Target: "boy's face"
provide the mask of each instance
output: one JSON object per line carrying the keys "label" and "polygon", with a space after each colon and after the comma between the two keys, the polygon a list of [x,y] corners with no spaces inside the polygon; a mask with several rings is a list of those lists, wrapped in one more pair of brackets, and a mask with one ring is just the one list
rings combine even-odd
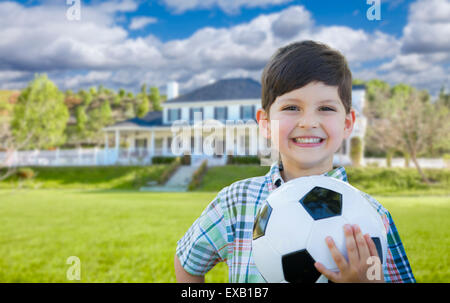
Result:
{"label": "boy's face", "polygon": [[[338,86],[328,86],[321,82],[312,82],[302,88],[296,89],[276,98],[269,110],[269,117],[264,110],[260,109],[257,114],[257,119],[266,137],[271,139],[273,146],[278,146],[285,169],[294,166],[299,169],[308,169],[317,168],[326,171],[332,168],[333,155],[341,146],[343,139],[348,138],[351,133],[355,119],[355,114],[353,109],[347,114],[338,93]],[[270,121],[278,123],[278,130],[271,125]]]}

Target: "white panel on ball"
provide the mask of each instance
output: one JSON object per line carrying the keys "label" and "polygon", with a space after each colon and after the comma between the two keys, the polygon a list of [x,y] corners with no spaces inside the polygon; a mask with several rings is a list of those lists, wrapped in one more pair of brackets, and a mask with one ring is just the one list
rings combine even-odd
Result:
{"label": "white panel on ball", "polygon": [[333,259],[330,251],[325,241],[326,237],[328,236],[332,237],[339,251],[347,258],[347,251],[345,243],[345,238],[343,226],[348,223],[342,216],[333,217],[315,221],[310,237],[307,244],[307,250],[316,261],[321,263],[330,270],[337,271],[338,269],[336,264]]}
{"label": "white panel on ball", "polygon": [[[311,227],[313,226],[313,220],[300,204],[299,202],[283,203],[283,212],[275,206],[269,219],[271,223],[267,226],[265,236],[275,249],[282,255],[299,250],[303,249],[306,247],[308,236],[311,231]],[[279,237],[285,233],[289,233],[296,236],[294,237]]]}
{"label": "white panel on ball", "polygon": [[282,269],[281,259],[281,255],[275,250],[272,247],[267,241],[267,237],[260,237],[252,242],[252,257],[254,261],[258,264],[258,269],[263,277],[269,277],[271,282],[276,283],[284,282],[284,275]]}

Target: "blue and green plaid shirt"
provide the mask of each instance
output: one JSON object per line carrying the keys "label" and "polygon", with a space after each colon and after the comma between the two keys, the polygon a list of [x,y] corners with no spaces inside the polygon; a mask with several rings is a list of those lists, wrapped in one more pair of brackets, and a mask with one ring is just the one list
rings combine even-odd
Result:
{"label": "blue and green plaid shirt", "polygon": [[[204,275],[219,262],[226,262],[229,269],[229,282],[265,282],[255,265],[252,255],[252,238],[254,219],[260,207],[272,191],[284,183],[280,173],[280,166],[275,162],[271,167],[269,172],[264,176],[250,178],[236,182],[222,189],[178,242],[176,253],[184,269],[192,275]],[[394,223],[390,214],[382,205],[369,195],[364,195],[380,215],[384,223],[387,232],[388,248],[387,259],[384,268],[385,282],[416,282],[413,274],[402,243]],[[348,182],[346,172],[343,167],[339,167],[323,175],[333,177]]]}

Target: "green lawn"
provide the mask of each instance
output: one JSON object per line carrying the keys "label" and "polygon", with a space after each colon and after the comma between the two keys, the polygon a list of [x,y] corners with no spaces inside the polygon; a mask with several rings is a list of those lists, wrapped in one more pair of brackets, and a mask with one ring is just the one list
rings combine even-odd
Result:
{"label": "green lawn", "polygon": [[[56,190],[43,189],[37,190],[4,190],[0,191],[0,282],[67,282],[66,273],[70,266],[65,262],[69,256],[78,256],[81,262],[81,282],[175,282],[173,263],[176,242],[215,196],[215,192],[167,193],[141,193],[133,191],[103,190],[76,190],[72,189]],[[450,220],[450,196],[403,197],[399,196],[375,197],[391,211],[405,246],[418,282],[450,282]],[[221,263],[206,276],[206,282],[228,282],[227,267]]]}
{"label": "green lawn", "polygon": [[158,179],[169,165],[161,165],[143,166],[109,166],[87,167],[32,167],[31,169],[34,173],[34,177],[27,179],[22,179],[17,176],[20,169],[13,175],[4,181],[0,182],[0,189],[15,189],[19,188],[38,189],[138,189],[150,181]]}
{"label": "green lawn", "polygon": [[[424,184],[421,180],[417,170],[413,168],[382,168],[366,167],[362,168],[346,167],[349,181],[352,185],[365,192],[372,195],[401,195],[406,196],[429,195],[450,195],[450,170],[438,169],[424,169],[425,173],[432,181],[431,185]],[[209,168],[203,179],[202,184],[195,191],[218,191],[224,187],[238,180],[252,177],[265,175],[268,171],[270,167],[255,165],[228,165]]]}

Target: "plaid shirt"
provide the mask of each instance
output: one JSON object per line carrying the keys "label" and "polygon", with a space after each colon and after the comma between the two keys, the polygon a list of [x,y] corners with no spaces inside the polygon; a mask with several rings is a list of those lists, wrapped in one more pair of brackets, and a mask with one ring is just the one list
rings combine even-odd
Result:
{"label": "plaid shirt", "polygon": [[[252,257],[252,237],[254,220],[258,210],[272,191],[284,183],[280,173],[280,166],[275,162],[266,175],[238,181],[222,189],[178,242],[176,253],[184,269],[192,275],[204,275],[219,262],[226,262],[229,269],[229,281],[241,283],[246,282],[260,283],[265,281],[259,272]],[[384,223],[387,232],[388,250],[386,262],[384,266],[384,277],[386,282],[415,282],[409,262],[395,225],[389,212],[379,203],[367,194],[363,193],[380,215]],[[323,175],[333,177],[348,182],[346,172],[343,167],[339,167]]]}

